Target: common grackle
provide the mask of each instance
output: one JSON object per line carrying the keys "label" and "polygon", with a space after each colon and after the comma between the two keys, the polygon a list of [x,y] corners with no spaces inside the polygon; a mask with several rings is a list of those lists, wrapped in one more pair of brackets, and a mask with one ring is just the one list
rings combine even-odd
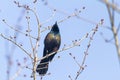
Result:
{"label": "common grackle", "polygon": [[48,69],[49,62],[52,61],[53,58],[57,52],[60,46],[61,42],[61,38],[59,30],[57,23],[57,21],[52,27],[51,31],[48,33],[44,40],[44,46],[43,57],[54,52],[56,53],[54,54],[43,59],[42,59],[37,67],[36,71],[40,74],[38,75],[45,75],[47,73]]}

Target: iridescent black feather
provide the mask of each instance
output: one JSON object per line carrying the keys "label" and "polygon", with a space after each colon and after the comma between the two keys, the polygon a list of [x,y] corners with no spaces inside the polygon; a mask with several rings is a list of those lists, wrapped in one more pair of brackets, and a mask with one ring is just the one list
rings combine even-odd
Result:
{"label": "iridescent black feather", "polygon": [[49,62],[52,61],[52,60],[57,52],[60,46],[61,42],[61,38],[59,30],[57,23],[57,21],[53,26],[51,30],[47,35],[45,38],[44,42],[44,46],[43,57],[51,53],[56,52],[56,53],[50,56],[45,58],[46,59],[41,60],[39,65],[38,65],[36,70],[39,74],[40,75],[45,75],[46,74],[48,70]]}

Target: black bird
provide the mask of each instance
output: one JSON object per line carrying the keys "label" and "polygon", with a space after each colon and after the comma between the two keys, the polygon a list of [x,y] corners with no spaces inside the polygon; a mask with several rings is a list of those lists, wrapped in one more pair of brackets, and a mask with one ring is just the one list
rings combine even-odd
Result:
{"label": "black bird", "polygon": [[54,52],[56,53],[52,55],[47,57],[44,59],[40,61],[39,65],[38,65],[36,70],[39,74],[40,75],[45,75],[47,73],[48,69],[49,62],[52,61],[53,58],[57,52],[60,46],[61,42],[61,38],[59,30],[57,23],[57,21],[52,27],[51,31],[49,32],[45,38],[44,42],[44,46],[43,57]]}

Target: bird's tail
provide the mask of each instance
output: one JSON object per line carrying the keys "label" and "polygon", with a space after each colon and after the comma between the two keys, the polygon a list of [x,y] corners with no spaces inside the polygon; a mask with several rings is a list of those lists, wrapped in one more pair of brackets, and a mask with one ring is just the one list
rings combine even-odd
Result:
{"label": "bird's tail", "polygon": [[41,60],[38,66],[37,67],[36,71],[40,74],[38,75],[45,75],[47,72],[48,71],[49,59],[45,58],[46,59]]}

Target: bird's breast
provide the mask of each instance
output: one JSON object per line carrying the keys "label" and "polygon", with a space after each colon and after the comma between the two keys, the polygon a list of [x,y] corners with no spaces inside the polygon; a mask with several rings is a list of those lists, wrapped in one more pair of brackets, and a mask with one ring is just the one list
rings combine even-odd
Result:
{"label": "bird's breast", "polygon": [[61,39],[59,34],[48,34],[47,38],[46,36],[46,41],[49,43],[53,42],[51,43],[57,43],[55,42],[60,43],[60,41]]}

